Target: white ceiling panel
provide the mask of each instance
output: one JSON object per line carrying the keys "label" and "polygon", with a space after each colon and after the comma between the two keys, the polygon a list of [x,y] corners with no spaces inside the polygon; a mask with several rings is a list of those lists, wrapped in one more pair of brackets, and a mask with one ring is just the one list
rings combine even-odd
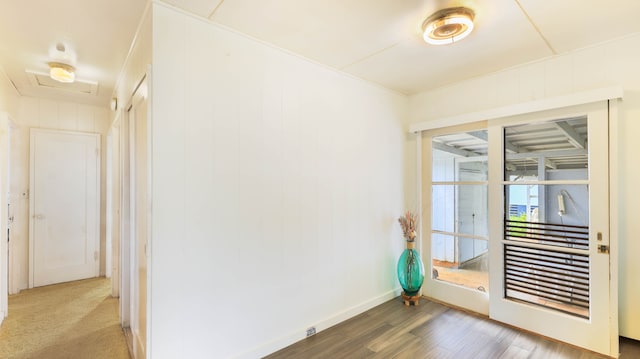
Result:
{"label": "white ceiling panel", "polygon": [[623,36],[627,34],[640,31],[640,0],[610,0],[606,1],[564,0],[543,1],[537,0],[519,0],[524,9],[557,53],[562,53]]}
{"label": "white ceiling panel", "polygon": [[270,0],[257,2],[253,0],[235,0],[224,2],[212,17],[214,21],[238,30],[251,36],[271,43],[332,67],[341,68],[398,43],[414,35],[422,20],[425,9],[424,0],[385,1],[355,0],[330,0],[322,1],[300,0]]}
{"label": "white ceiling panel", "polygon": [[205,18],[209,17],[212,13],[224,0],[164,0],[164,2],[187,11]]}
{"label": "white ceiling panel", "polygon": [[[550,56],[610,40],[640,31],[640,0],[583,1],[576,0],[324,0],[156,0],[162,1],[294,53],[406,94],[411,94]],[[131,44],[136,29],[148,0],[12,0],[3,2],[0,13],[0,66],[23,95],[107,105]],[[30,84],[26,71],[46,72],[50,60],[49,49],[62,40],[75,51],[77,79],[97,84],[97,95],[75,94],[69,91],[37,88]],[[454,6],[468,6],[476,12],[476,29],[468,38],[456,44],[437,47],[428,45],[421,40],[420,27],[424,19],[438,10]]]}
{"label": "white ceiling panel", "polygon": [[404,93],[410,94],[488,73],[551,55],[551,51],[540,37],[514,2],[509,0],[490,1],[476,7],[477,19],[474,32],[461,42],[455,44],[438,46],[427,45],[419,36],[415,36],[344,69],[346,71],[360,77]]}

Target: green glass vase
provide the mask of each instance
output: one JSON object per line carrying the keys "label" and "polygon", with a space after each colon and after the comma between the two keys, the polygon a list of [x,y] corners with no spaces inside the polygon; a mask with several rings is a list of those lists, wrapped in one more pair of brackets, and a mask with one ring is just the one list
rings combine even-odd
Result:
{"label": "green glass vase", "polygon": [[400,284],[404,291],[405,295],[409,296],[413,296],[417,295],[424,281],[424,267],[418,252],[414,248],[414,242],[407,242],[407,247],[402,254],[399,259],[397,267],[397,273]]}

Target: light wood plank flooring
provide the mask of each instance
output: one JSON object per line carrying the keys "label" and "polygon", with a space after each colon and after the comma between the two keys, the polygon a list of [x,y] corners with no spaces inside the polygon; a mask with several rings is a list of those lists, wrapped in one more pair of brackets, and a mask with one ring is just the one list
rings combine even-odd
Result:
{"label": "light wood plank flooring", "polygon": [[[470,358],[568,358],[575,359],[603,358],[603,356],[533,334],[519,331],[479,316],[447,307],[441,304],[422,299],[419,306],[405,307],[400,299],[396,298],[342,323],[272,354],[267,357],[271,359],[284,358],[417,358],[457,359]],[[622,338],[621,343],[622,359],[640,358],[640,342]]]}

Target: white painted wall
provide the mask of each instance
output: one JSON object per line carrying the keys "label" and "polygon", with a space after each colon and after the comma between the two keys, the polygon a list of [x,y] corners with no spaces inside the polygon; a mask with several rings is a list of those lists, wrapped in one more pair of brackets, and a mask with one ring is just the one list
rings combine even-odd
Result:
{"label": "white painted wall", "polygon": [[[108,109],[99,107],[56,101],[26,97],[20,97],[18,115],[15,120],[18,126],[12,138],[12,162],[14,166],[11,173],[11,185],[12,206],[15,217],[12,227],[12,239],[10,244],[13,255],[13,264],[10,269],[11,283],[10,293],[16,293],[28,287],[29,219],[29,128],[38,128],[67,130],[98,133],[102,134],[101,141],[104,145],[109,122]],[[101,253],[100,274],[104,276],[105,266],[105,183],[104,179],[105,153],[103,149],[101,161],[101,196],[102,200],[100,213],[101,223],[100,233],[101,241]]]}
{"label": "white painted wall", "polygon": [[409,113],[411,122],[416,123],[464,113],[472,112],[614,85],[624,86],[625,96],[619,107],[619,128],[620,176],[612,186],[618,186],[620,193],[620,284],[620,333],[625,336],[640,339],[640,293],[637,279],[640,274],[640,262],[635,258],[640,251],[640,243],[637,239],[640,232],[640,222],[635,217],[640,211],[640,167],[637,162],[637,155],[640,151],[640,120],[640,33],[625,38],[557,56],[541,61],[509,69],[412,96],[409,102]]}
{"label": "white painted wall", "polygon": [[155,3],[153,10],[153,84],[152,88],[153,132],[153,222],[151,292],[150,352],[153,358],[218,358],[234,356],[259,357],[305,337],[305,328],[316,325],[320,330],[396,295],[395,263],[404,245],[397,218],[405,209],[406,184],[415,185],[415,178],[405,179],[406,151],[415,152],[415,147],[406,147],[406,97],[331,70],[220,27]]}

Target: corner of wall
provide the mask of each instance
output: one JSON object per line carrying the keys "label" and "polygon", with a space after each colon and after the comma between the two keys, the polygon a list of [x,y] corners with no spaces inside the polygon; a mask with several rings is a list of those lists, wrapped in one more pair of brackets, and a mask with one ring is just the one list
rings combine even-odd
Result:
{"label": "corner of wall", "polygon": [[19,106],[20,95],[2,67],[0,67],[0,110],[6,111],[9,115],[13,119],[17,118]]}
{"label": "corner of wall", "polygon": [[140,81],[147,72],[147,66],[151,64],[152,50],[152,21],[153,1],[149,1],[143,13],[131,43],[129,51],[118,78],[112,96],[117,102],[117,109],[110,112],[110,124],[109,128],[113,126],[128,105],[135,90]]}

